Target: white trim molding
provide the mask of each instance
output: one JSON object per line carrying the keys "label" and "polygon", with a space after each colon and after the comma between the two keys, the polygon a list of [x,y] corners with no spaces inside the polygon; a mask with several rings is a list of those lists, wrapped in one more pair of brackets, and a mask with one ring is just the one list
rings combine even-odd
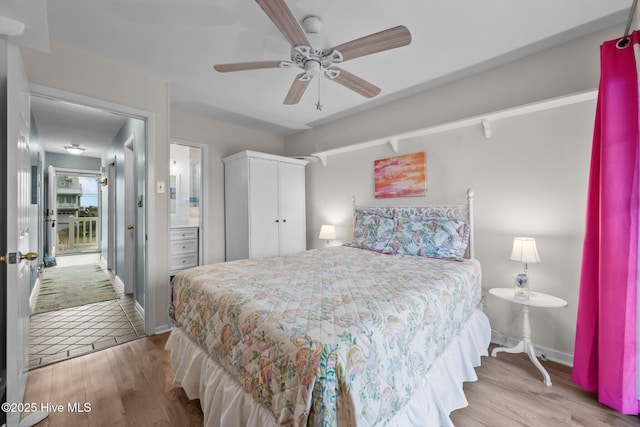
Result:
{"label": "white trim molding", "polygon": [[124,293],[125,284],[124,283],[117,274],[113,276],[114,280],[114,285],[116,285],[119,289],[120,292]]}
{"label": "white trim molding", "polygon": [[140,305],[138,301],[135,301],[135,305],[134,306],[137,313],[144,319],[144,315],[145,311],[143,307]]}
{"label": "white trim molding", "polygon": [[503,110],[446,123],[377,139],[310,154],[320,159],[323,165],[326,166],[328,156],[340,154],[386,144],[390,144],[394,153],[398,153],[398,144],[402,141],[462,128],[472,126],[481,126],[486,138],[490,138],[492,134],[491,129],[491,123],[499,120],[533,113],[597,99],[597,90],[592,90],[523,105]]}
{"label": "white trim molding", "polygon": [[170,332],[172,328],[170,325],[161,325],[155,328],[155,334],[160,334],[168,332]]}
{"label": "white trim molding", "polygon": [[[567,366],[572,367],[574,358],[573,354],[566,353],[536,344],[535,347],[535,352],[537,357],[544,361],[548,360]],[[513,347],[521,341],[519,338],[513,337],[509,337],[502,333],[492,329],[491,338],[491,342],[505,347]],[[497,357],[508,357],[511,355],[501,355]]]}

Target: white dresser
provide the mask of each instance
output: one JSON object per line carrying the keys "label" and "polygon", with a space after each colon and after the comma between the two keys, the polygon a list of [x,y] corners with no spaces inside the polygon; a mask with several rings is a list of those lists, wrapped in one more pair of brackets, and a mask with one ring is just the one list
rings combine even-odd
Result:
{"label": "white dresser", "polygon": [[197,266],[199,263],[199,236],[198,227],[173,227],[170,229],[169,254],[169,274],[172,276],[185,269]]}
{"label": "white dresser", "polygon": [[225,209],[226,261],[248,258],[256,258],[275,255],[282,255],[306,250],[305,179],[305,167],[308,161],[251,151],[244,151],[225,158]]}

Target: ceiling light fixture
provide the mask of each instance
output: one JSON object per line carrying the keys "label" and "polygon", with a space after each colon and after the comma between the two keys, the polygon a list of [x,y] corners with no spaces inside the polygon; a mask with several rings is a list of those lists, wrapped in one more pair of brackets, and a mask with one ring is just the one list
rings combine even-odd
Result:
{"label": "ceiling light fixture", "polygon": [[64,149],[69,153],[74,155],[78,155],[83,153],[86,149],[87,148],[82,147],[78,144],[72,144],[70,145],[64,146]]}

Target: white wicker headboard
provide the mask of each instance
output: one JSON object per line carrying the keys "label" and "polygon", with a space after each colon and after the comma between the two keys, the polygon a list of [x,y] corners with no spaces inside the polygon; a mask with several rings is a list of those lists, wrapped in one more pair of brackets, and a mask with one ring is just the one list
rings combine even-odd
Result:
{"label": "white wicker headboard", "polygon": [[466,193],[467,204],[437,205],[415,206],[357,206],[355,196],[353,197],[354,213],[356,208],[385,215],[393,216],[399,212],[407,212],[428,218],[434,218],[455,219],[464,221],[468,224],[469,230],[469,241],[467,251],[467,258],[471,259],[475,259],[474,244],[474,230],[473,201],[474,193],[472,189],[468,189]]}

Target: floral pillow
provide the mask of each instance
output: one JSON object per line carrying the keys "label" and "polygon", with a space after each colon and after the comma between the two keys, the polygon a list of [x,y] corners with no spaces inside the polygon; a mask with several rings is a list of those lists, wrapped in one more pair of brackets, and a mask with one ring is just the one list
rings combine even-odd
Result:
{"label": "floral pillow", "polygon": [[422,221],[400,216],[398,220],[397,229],[393,240],[390,244],[391,250],[399,254],[458,260],[464,257],[469,238],[469,229],[467,223],[461,220],[438,218],[432,218]]}
{"label": "floral pillow", "polygon": [[357,212],[354,233],[353,246],[380,252],[389,252],[389,244],[394,234],[395,228],[395,221],[393,217],[382,215],[375,213]]}

